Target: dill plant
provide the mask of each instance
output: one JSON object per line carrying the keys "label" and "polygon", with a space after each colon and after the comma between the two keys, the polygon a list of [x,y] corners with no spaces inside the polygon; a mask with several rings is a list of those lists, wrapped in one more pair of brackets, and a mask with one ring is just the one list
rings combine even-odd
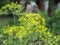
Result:
{"label": "dill plant", "polygon": [[[39,15],[41,14],[32,13],[28,13],[24,15],[19,18],[19,20],[18,20],[20,24],[18,25],[20,26],[10,26],[12,27],[9,26],[5,29],[4,29],[3,33],[5,34],[3,35],[7,37],[8,34],[8,39],[6,40],[10,43],[9,39],[10,41],[11,39],[14,43],[8,44],[10,45],[17,45],[15,44],[20,45],[31,45],[29,44],[34,45],[35,43],[35,45],[39,44],[37,45],[44,45],[42,44],[47,45],[59,45],[58,42],[60,39],[59,37],[60,37],[60,36],[57,36],[54,35],[49,32],[48,33],[48,29],[45,25],[46,23],[46,19],[41,16]],[[7,43],[7,42],[6,41],[6,43]],[[17,43],[18,42],[20,43]]]}

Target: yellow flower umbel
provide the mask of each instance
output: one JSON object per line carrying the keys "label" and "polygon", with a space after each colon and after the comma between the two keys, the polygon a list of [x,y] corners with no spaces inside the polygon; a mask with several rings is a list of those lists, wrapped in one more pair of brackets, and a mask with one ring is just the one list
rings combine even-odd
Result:
{"label": "yellow flower umbel", "polygon": [[[50,33],[50,32],[47,31],[49,29],[45,25],[46,24],[46,21],[45,18],[42,17],[42,16],[40,16],[39,14],[35,14],[35,13],[29,13],[29,14],[26,14],[19,18],[19,22],[21,23],[19,24],[20,26],[12,26],[12,27],[7,27],[6,30],[4,30],[4,34],[6,34],[9,35],[11,37],[13,36],[13,39],[17,39],[18,40],[18,39],[22,41],[19,41],[19,42],[22,42],[23,41],[23,43],[19,45],[27,45],[27,42],[28,42],[29,44],[28,45],[35,40],[38,40],[39,43],[41,42],[41,43],[44,42],[45,43],[45,45],[57,45],[57,43],[60,38],[59,36],[55,36]],[[29,43],[29,41],[31,42]],[[41,41],[39,42],[39,41]],[[58,37],[58,38],[57,37]],[[39,40],[38,40],[39,39]],[[27,42],[26,41],[27,41]],[[42,44],[41,44],[42,45]]]}
{"label": "yellow flower umbel", "polygon": [[48,29],[45,27],[46,22],[45,18],[44,18],[38,14],[34,13],[29,13],[27,14],[26,14],[19,18],[19,22],[21,22],[20,25],[22,25],[27,28],[30,28],[31,30],[32,27],[37,28],[39,28],[39,31],[41,29],[42,31],[44,27],[44,30]]}

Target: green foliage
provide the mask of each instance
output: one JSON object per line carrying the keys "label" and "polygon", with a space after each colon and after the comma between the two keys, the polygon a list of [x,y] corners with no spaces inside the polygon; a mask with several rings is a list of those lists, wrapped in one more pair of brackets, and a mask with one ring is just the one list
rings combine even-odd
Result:
{"label": "green foliage", "polygon": [[54,14],[55,15],[49,18],[47,18],[47,23],[50,30],[54,35],[60,35],[60,11],[58,10],[56,10]]}
{"label": "green foliage", "polygon": [[5,5],[11,2],[9,1],[11,0],[0,0],[0,8]]}
{"label": "green foliage", "polygon": [[6,5],[1,8],[0,13],[2,16],[3,14],[6,15],[12,14],[15,15],[21,15],[19,14],[23,11],[23,7],[22,6],[17,4],[18,3],[12,3],[14,2],[11,3]]}
{"label": "green foliage", "polygon": [[59,34],[60,36],[60,11],[57,10],[55,13],[55,14],[52,19],[53,21],[51,22],[55,24],[53,26],[55,31],[54,32],[55,34]]}
{"label": "green foliage", "polygon": [[[3,34],[5,38],[6,36],[5,40],[8,40],[4,42],[3,40],[3,44],[5,45],[7,44],[10,45],[30,45],[31,44],[32,45],[37,44],[35,45],[39,44],[37,45],[43,45],[44,42],[44,45],[58,45],[58,42],[60,38],[59,39],[60,36],[55,36],[49,32],[47,31],[47,27],[45,26],[46,22],[45,18],[41,17],[39,14],[31,13],[30,14],[26,14],[19,18],[19,20],[18,20],[20,24],[19,26],[10,26],[12,27],[8,26],[7,28],[3,29]],[[14,43],[13,44],[13,42],[14,42]],[[18,43],[17,44],[17,42],[18,42]]]}

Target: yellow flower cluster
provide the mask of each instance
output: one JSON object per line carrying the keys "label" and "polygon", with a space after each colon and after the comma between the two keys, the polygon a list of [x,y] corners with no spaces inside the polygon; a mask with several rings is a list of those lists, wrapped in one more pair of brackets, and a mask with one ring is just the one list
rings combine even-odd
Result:
{"label": "yellow flower cluster", "polygon": [[[20,4],[14,3],[12,2],[4,6],[1,8],[0,13],[2,13],[2,14],[8,14],[9,15],[9,13],[15,14],[15,15],[20,15],[21,11],[25,8],[22,5],[19,5]],[[8,13],[8,12],[10,12]]]}
{"label": "yellow flower cluster", "polygon": [[24,27],[20,26],[14,26],[10,27],[7,27],[4,32],[4,34],[8,34],[10,36],[14,36],[14,38],[20,38],[20,39],[24,37],[27,37],[25,36],[29,33],[33,33],[32,32],[31,30],[26,30]]}
{"label": "yellow flower cluster", "polygon": [[42,17],[38,14],[33,13],[29,13],[27,14],[26,14],[19,19],[19,21],[26,21],[27,22],[28,20],[30,24],[31,21],[31,23],[36,24],[42,23],[42,25],[45,25],[46,21],[45,18]]}
{"label": "yellow flower cluster", "polygon": [[[29,40],[32,40],[37,37],[38,38],[39,37],[40,40],[42,40],[45,43],[45,45],[50,45],[51,44],[51,45],[59,45],[57,43],[59,39],[59,37],[56,36],[53,36],[50,32],[47,31],[48,28],[45,25],[46,24],[46,20],[38,14],[32,13],[24,15],[23,16],[19,18],[20,26],[12,26],[12,27],[7,27],[6,30],[4,31],[4,34],[10,35],[9,36],[14,36],[15,39],[17,38],[19,39],[25,40],[23,39],[25,37],[25,38],[31,37],[32,39]],[[38,35],[37,34],[38,34]],[[37,35],[37,36],[36,35]],[[35,36],[35,37],[34,36]],[[33,37],[34,37],[34,38]],[[58,39],[57,39],[58,38]],[[26,40],[26,39],[25,39]],[[24,42],[25,42],[25,41]]]}
{"label": "yellow flower cluster", "polygon": [[30,28],[34,26],[37,27],[39,26],[41,28],[45,26],[46,22],[45,18],[42,17],[38,14],[33,13],[30,13],[26,14],[23,16],[19,18],[20,23],[21,21],[20,25],[24,25],[25,27]]}

